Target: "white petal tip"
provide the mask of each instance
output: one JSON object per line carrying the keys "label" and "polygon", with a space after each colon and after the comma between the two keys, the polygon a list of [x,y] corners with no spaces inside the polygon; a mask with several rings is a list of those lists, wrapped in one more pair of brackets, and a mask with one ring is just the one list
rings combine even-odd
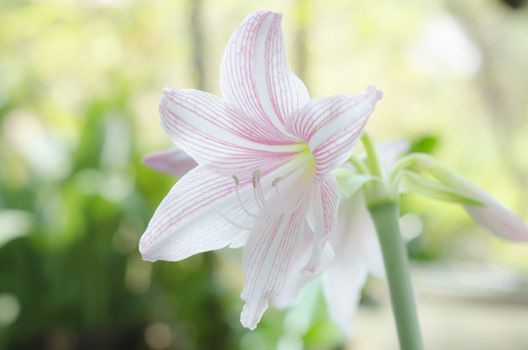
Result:
{"label": "white petal tip", "polygon": [[167,95],[171,93],[174,89],[169,87],[166,87],[162,89],[162,93],[165,95]]}
{"label": "white petal tip", "polygon": [[512,241],[523,242],[528,241],[528,227],[522,218],[481,188],[467,181],[466,187],[475,198],[483,203],[483,206],[465,206],[466,210],[475,221],[477,223],[496,235]]}
{"label": "white petal tip", "polygon": [[368,85],[366,88],[366,94],[372,95],[376,101],[379,100],[381,100],[383,97],[383,92],[379,90],[374,86],[372,85]]}
{"label": "white petal tip", "polygon": [[254,12],[254,13],[250,15],[250,17],[258,15],[270,15],[281,19],[283,16],[284,15],[280,12],[276,12],[269,10],[265,9],[261,9]]}
{"label": "white petal tip", "polygon": [[152,262],[156,261],[154,260],[156,259],[151,258],[145,248],[141,244],[139,247],[139,251],[141,255],[143,261]]}
{"label": "white petal tip", "polygon": [[153,262],[157,260],[158,260],[154,255],[152,251],[152,245],[150,244],[146,244],[144,237],[146,237],[143,235],[140,239],[138,249],[141,255],[143,261]]}
{"label": "white petal tip", "polygon": [[246,310],[246,307],[244,307],[244,308],[241,315],[240,321],[242,326],[250,330],[255,330],[257,326],[258,322],[256,322],[248,317]]}
{"label": "white petal tip", "polygon": [[255,324],[248,324],[244,323],[241,319],[241,323],[243,327],[251,331],[255,330],[257,325]]}
{"label": "white petal tip", "polygon": [[240,320],[243,327],[253,331],[256,328],[262,317],[262,316],[268,307],[268,303],[266,299],[265,301],[261,301],[260,305],[255,305],[254,303],[246,302],[241,313]]}
{"label": "white petal tip", "polygon": [[240,323],[243,325],[241,326],[250,330],[250,331],[254,331],[257,327],[257,322],[251,322],[243,317],[243,311],[242,314],[240,317]]}

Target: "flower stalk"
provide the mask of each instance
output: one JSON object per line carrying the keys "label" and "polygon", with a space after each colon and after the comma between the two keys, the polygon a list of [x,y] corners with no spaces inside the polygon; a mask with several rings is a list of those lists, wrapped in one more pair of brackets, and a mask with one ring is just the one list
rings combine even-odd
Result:
{"label": "flower stalk", "polygon": [[389,201],[384,203],[376,203],[368,208],[376,228],[380,243],[390,291],[391,301],[394,316],[396,323],[400,347],[403,350],[419,350],[423,349],[423,344],[410,276],[407,252],[399,230],[399,207],[396,201]]}
{"label": "flower stalk", "polygon": [[368,133],[364,133],[361,138],[361,141],[364,147],[367,154],[367,158],[366,161],[369,168],[371,172],[374,176],[382,177],[383,175],[381,165],[379,161],[375,147],[373,141]]}
{"label": "flower stalk", "polygon": [[398,192],[390,178],[384,171],[373,142],[366,132],[361,139],[367,155],[366,163],[371,173],[376,179],[365,185],[364,191],[368,209],[378,235],[391,297],[391,302],[399,339],[401,350],[423,350],[423,345],[409,269],[409,263],[405,244],[400,233],[399,218]]}

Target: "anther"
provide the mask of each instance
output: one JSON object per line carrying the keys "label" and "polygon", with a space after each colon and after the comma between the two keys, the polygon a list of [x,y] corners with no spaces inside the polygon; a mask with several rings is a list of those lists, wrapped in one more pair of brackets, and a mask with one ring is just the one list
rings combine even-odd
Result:
{"label": "anther", "polygon": [[254,188],[258,188],[257,187],[259,183],[261,173],[262,172],[258,169],[253,172],[252,180],[252,184]]}
{"label": "anther", "polygon": [[239,190],[240,180],[238,176],[236,175],[232,175],[233,180],[235,185],[235,192],[239,203],[241,207],[244,212],[245,213],[251,217],[255,217],[256,219],[257,215],[255,214],[251,213],[244,203],[244,202],[241,197]]}
{"label": "anther", "polygon": [[232,175],[233,180],[236,186],[239,186],[240,182],[239,178],[235,175]]}

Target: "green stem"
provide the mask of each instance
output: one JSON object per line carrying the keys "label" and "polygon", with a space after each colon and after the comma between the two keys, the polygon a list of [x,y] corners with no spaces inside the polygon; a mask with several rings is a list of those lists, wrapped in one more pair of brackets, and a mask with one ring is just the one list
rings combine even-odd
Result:
{"label": "green stem", "polygon": [[364,163],[360,160],[354,156],[351,156],[348,161],[356,168],[357,173],[362,174],[367,174],[369,173],[368,169]]}
{"label": "green stem", "polygon": [[410,276],[409,269],[409,264],[406,249],[400,234],[399,225],[399,208],[397,203],[389,200],[388,202],[378,203],[369,206],[369,210],[377,230],[382,251],[390,292],[392,307],[396,323],[399,338],[400,348],[403,350],[423,350],[423,345]]}
{"label": "green stem", "polygon": [[381,178],[383,176],[381,167],[377,156],[377,152],[371,138],[368,133],[364,133],[361,138],[361,142],[362,142],[364,147],[367,154],[367,163],[372,175],[377,176]]}

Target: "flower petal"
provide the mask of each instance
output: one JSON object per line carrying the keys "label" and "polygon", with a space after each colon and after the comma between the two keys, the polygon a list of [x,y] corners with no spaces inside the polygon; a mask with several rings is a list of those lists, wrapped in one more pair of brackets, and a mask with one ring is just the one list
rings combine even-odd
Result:
{"label": "flower petal", "polygon": [[311,100],[305,107],[293,113],[287,122],[287,131],[305,140],[317,162],[317,168],[316,173],[318,177],[323,177],[347,160],[352,152],[352,147],[361,134],[369,116],[374,109],[376,103],[382,96],[381,92],[370,85],[363,94],[352,96],[339,95]]}
{"label": "flower petal", "polygon": [[178,177],[181,177],[197,166],[197,163],[188,155],[180,149],[173,148],[167,150],[159,151],[148,155],[143,158],[143,164],[152,169]]}
{"label": "flower petal", "polygon": [[178,146],[200,164],[206,166],[216,173],[231,175],[235,174],[240,175],[259,169],[265,173],[283,164],[303,147],[290,141],[273,145],[256,142],[251,136],[254,129],[242,112],[231,108],[215,96],[201,91],[191,90],[164,89],[165,95],[160,102],[160,110],[162,125],[168,134]]}
{"label": "flower petal", "polygon": [[271,140],[276,139],[276,134],[283,130],[283,125],[288,116],[295,110],[304,106],[309,100],[309,95],[303,83],[288,69],[281,26],[281,14],[260,10],[248,16],[231,37],[225,51],[221,67],[221,88],[224,98],[236,104],[251,115],[257,123],[263,126],[268,132],[267,138]]}
{"label": "flower petal", "polygon": [[358,254],[345,260],[335,261],[332,267],[327,270],[323,276],[323,291],[330,317],[340,328],[344,335],[348,337],[352,337],[352,332],[350,323],[352,318],[356,311],[360,301],[361,291],[366,281],[367,275],[367,271],[366,267],[361,261]]}
{"label": "flower petal", "polygon": [[277,215],[267,215],[259,217],[247,241],[243,256],[244,278],[244,288],[241,295],[245,303],[241,316],[241,322],[244,327],[254,329],[268,306],[269,300],[283,289],[287,275],[288,267],[295,248],[299,243],[304,231],[306,208],[303,206],[291,214]]}
{"label": "flower petal", "polygon": [[[161,260],[178,261],[198,253],[222,248],[229,245],[240,246],[245,240],[249,231],[242,228],[253,226],[254,218],[246,212],[255,209],[255,204],[251,196],[247,195],[251,186],[247,183],[239,183],[240,201],[235,193],[235,185],[231,177],[215,175],[208,170],[200,166],[192,170],[178,181],[157,209],[140,241],[140,251],[144,259],[150,261]],[[240,206],[241,201],[245,204],[245,210]],[[237,226],[232,223],[236,222]]]}
{"label": "flower petal", "polygon": [[466,189],[468,193],[474,198],[481,202],[484,206],[464,206],[469,215],[480,225],[491,231],[493,233],[504,238],[515,241],[528,241],[528,228],[524,221],[517,215],[511,211],[504,205],[492,196],[478,186],[467,180]]}
{"label": "flower petal", "polygon": [[323,290],[331,318],[336,322],[347,336],[351,336],[350,321],[357,308],[361,293],[369,271],[379,276],[384,274],[383,263],[380,248],[374,226],[366,207],[362,195],[358,194],[348,199],[341,201],[339,208],[337,229],[330,241],[335,250],[335,259],[323,275]]}
{"label": "flower petal", "polygon": [[386,170],[391,171],[394,166],[401,156],[407,152],[411,146],[410,142],[404,139],[396,139],[383,142],[378,146],[378,151],[382,160],[383,165],[385,166]]}
{"label": "flower petal", "polygon": [[359,193],[349,199],[347,203],[341,203],[337,219],[343,221],[343,218],[349,218],[349,232],[354,235],[358,235],[357,239],[362,248],[360,248],[362,256],[370,273],[379,278],[385,278],[385,269],[380,245],[376,229],[366,205],[363,195]]}
{"label": "flower petal", "polygon": [[315,234],[314,245],[312,249],[312,255],[309,261],[305,267],[305,269],[312,272],[318,269],[323,249],[331,233],[335,228],[339,198],[339,189],[334,176],[328,176],[325,181],[316,184],[314,188],[312,199],[308,214],[308,221]]}
{"label": "flower petal", "polygon": [[306,225],[304,234],[300,242],[295,248],[288,268],[286,280],[282,291],[273,298],[273,304],[276,308],[283,309],[289,307],[295,303],[302,288],[309,282],[322,273],[332,262],[334,258],[334,252],[330,244],[327,242],[322,250],[322,255],[319,266],[315,270],[311,271],[307,270],[306,267],[310,260],[315,242],[315,233],[310,229],[309,225]]}

